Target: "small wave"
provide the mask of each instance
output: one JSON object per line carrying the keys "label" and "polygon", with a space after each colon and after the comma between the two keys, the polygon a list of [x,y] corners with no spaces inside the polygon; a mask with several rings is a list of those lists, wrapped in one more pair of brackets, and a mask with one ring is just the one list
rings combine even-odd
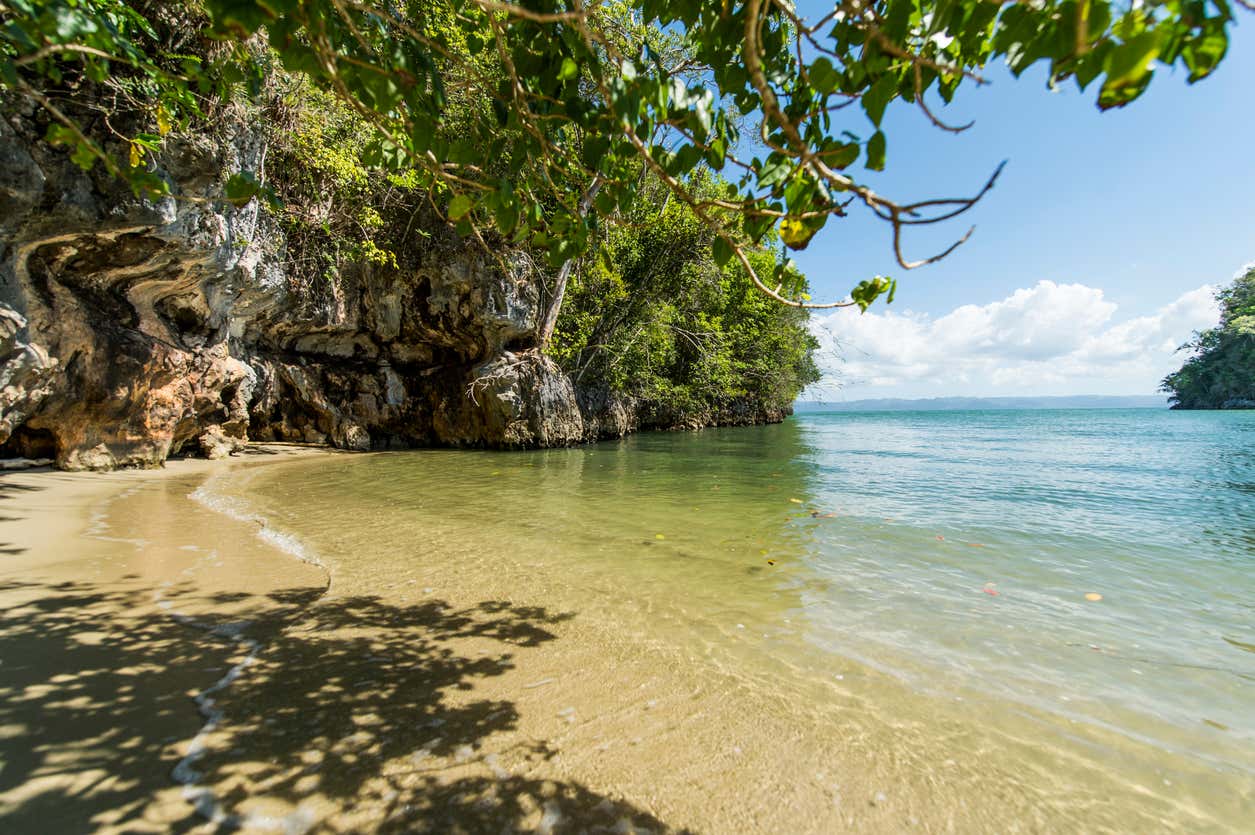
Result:
{"label": "small wave", "polygon": [[[195,766],[209,751],[208,740],[226,716],[217,703],[216,695],[226,689],[253,665],[264,644],[246,635],[251,620],[212,625],[175,610],[173,602],[165,598],[165,589],[172,584],[167,581],[153,590],[153,601],[177,623],[202,632],[216,639],[236,643],[245,655],[214,683],[193,697],[204,723],[192,740],[185,754],[173,768],[171,776],[182,788],[183,796],[200,816],[219,829],[230,831],[242,829],[303,835],[315,827],[317,818],[310,809],[300,806],[288,815],[280,816],[252,813],[232,814],[211,788],[199,784],[203,776]],[[326,570],[325,565],[295,537],[270,528],[265,518],[255,513],[241,500],[214,493],[209,489],[211,478],[187,496],[204,507],[239,521],[256,523],[261,527],[255,532],[262,540],[305,562]],[[150,544],[146,540],[111,536],[110,514],[115,502],[133,495],[145,486],[142,482],[121,491],[107,504],[92,513],[85,535],[101,541],[131,545],[139,552]],[[215,550],[183,545],[182,550],[206,551],[184,574],[217,555]]]}
{"label": "small wave", "polygon": [[[180,613],[173,613],[174,618],[185,625],[204,631],[217,638],[234,641],[245,650],[244,658],[229,669],[223,677],[194,697],[198,710],[205,722],[190,744],[187,752],[172,771],[172,778],[183,787],[183,796],[195,809],[197,813],[214,825],[232,831],[239,829],[282,832],[286,835],[302,835],[314,827],[317,818],[307,809],[301,806],[287,816],[262,815],[254,813],[239,815],[228,812],[222,801],[211,788],[199,784],[203,776],[194,766],[208,751],[207,740],[226,716],[216,703],[215,694],[225,690],[253,664],[263,647],[262,643],[246,636],[247,621],[212,627]],[[331,578],[324,562],[297,537],[275,529],[244,500],[217,492],[211,488],[218,476],[205,480],[187,497],[208,509],[238,521],[257,525],[255,532],[259,539],[302,561],[322,569]]]}
{"label": "small wave", "polygon": [[290,534],[271,527],[268,519],[254,511],[246,501],[236,497],[225,495],[212,489],[212,485],[218,476],[207,480],[189,494],[189,498],[207,508],[241,522],[257,524],[258,528],[255,533],[260,539],[308,564],[327,570],[326,564],[298,538]]}
{"label": "small wave", "polygon": [[175,614],[175,619],[185,625],[205,631],[214,636],[236,641],[246,652],[245,657],[226,672],[218,681],[195,696],[197,707],[205,723],[190,744],[184,757],[177,763],[172,772],[173,779],[183,786],[183,797],[195,807],[196,812],[211,823],[228,831],[247,829],[258,831],[278,831],[290,835],[304,835],[317,821],[310,811],[302,807],[285,817],[252,813],[238,815],[229,813],[213,790],[199,784],[203,776],[194,766],[209,751],[207,741],[226,715],[217,705],[214,696],[228,687],[254,663],[263,644],[240,634],[246,624],[235,624],[214,628],[183,615]]}

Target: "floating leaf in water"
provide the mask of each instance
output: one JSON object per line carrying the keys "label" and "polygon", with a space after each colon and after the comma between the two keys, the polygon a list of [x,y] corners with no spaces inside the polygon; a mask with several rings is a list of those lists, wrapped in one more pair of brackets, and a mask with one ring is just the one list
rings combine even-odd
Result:
{"label": "floating leaf in water", "polygon": [[1219,722],[1205,718],[1202,718],[1202,722],[1207,725],[1223,731],[1229,730],[1229,727]]}
{"label": "floating leaf in water", "polygon": [[777,563],[775,560],[768,559],[766,564],[773,566]]}
{"label": "floating leaf in water", "polygon": [[945,537],[942,535],[936,535],[936,539],[939,541],[944,541]]}
{"label": "floating leaf in water", "polygon": [[666,538],[664,534],[658,533],[656,534],[655,535],[655,539],[658,540],[663,540]]}
{"label": "floating leaf in water", "polygon": [[1255,645],[1239,641],[1223,636],[1222,635],[1223,640],[1235,647],[1250,652],[1255,653]]}
{"label": "floating leaf in water", "polygon": [[983,587],[982,591],[987,594],[993,596],[999,596],[999,592],[993,587],[997,584],[992,583],[988,583]]}
{"label": "floating leaf in water", "polygon": [[1101,601],[1104,596],[1098,593],[1092,592],[1085,594],[1085,599],[1089,601],[1094,602]]}
{"label": "floating leaf in water", "polygon": [[969,542],[965,543],[968,547],[972,547],[981,548],[986,547],[981,543]]}
{"label": "floating leaf in water", "polygon": [[791,503],[802,504],[803,500],[796,498],[790,498],[789,500]]}

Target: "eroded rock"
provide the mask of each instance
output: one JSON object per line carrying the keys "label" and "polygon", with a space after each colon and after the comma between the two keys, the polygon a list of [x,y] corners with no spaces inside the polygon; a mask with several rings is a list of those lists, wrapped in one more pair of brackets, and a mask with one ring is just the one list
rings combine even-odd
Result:
{"label": "eroded rock", "polygon": [[488,251],[433,223],[405,268],[343,262],[333,280],[306,286],[287,272],[283,231],[256,201],[240,209],[217,198],[232,172],[258,169],[265,152],[260,126],[243,126],[224,137],[171,138],[156,162],[174,197],[143,201],[105,175],[88,175],[46,142],[33,114],[10,114],[0,121],[0,457],[51,458],[65,470],[160,466],[169,455],[190,452],[218,458],[238,452],[250,439],[318,443],[359,450],[440,444],[498,447],[554,446],[626,434],[639,428],[758,421],[760,414],[673,415],[604,393],[577,393],[568,376],[535,350],[541,281],[535,265],[523,253]]}
{"label": "eroded rock", "polygon": [[8,306],[0,302],[0,445],[8,442],[15,428],[21,425],[38,407],[42,401],[52,390],[57,364],[42,347],[25,343],[20,338],[26,328],[26,319]]}
{"label": "eroded rock", "polygon": [[447,444],[516,447],[568,445],[584,440],[584,426],[572,382],[552,360],[533,351],[520,353],[506,352],[474,368],[466,379],[464,389],[447,397],[435,417],[435,434],[440,441]]}

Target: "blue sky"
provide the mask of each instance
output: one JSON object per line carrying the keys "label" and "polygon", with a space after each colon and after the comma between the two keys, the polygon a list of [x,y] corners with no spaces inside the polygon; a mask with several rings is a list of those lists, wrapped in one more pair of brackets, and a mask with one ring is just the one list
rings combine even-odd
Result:
{"label": "blue sky", "polygon": [[[900,279],[894,305],[878,305],[867,314],[815,315],[829,377],[811,396],[833,399],[1010,394],[1128,394],[1153,392],[1159,379],[1181,359],[1172,352],[1195,329],[1215,321],[1207,286],[1225,283],[1255,254],[1255,15],[1240,12],[1228,59],[1211,78],[1190,87],[1183,71],[1159,70],[1149,92],[1125,109],[1100,113],[1093,103],[1096,89],[1082,95],[1072,84],[1052,93],[1039,70],[1016,80],[1000,68],[989,74],[993,84],[965,89],[950,107],[934,110],[950,123],[977,122],[960,136],[938,131],[915,107],[896,101],[886,117],[888,171],[868,177],[873,187],[899,201],[970,194],[979,189],[1000,160],[1010,160],[997,186],[972,212],[941,228],[918,229],[905,240],[908,259],[928,256],[976,224],[974,237],[942,263],[913,271],[901,271],[892,256],[889,227],[862,211],[829,226],[796,259],[810,279],[816,301],[837,300],[861,279],[883,273]],[[870,134],[870,123],[856,113],[850,129]]]}

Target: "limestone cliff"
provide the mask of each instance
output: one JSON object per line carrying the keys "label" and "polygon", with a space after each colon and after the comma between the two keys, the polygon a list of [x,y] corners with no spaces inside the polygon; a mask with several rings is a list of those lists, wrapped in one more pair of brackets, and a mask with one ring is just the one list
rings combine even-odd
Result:
{"label": "limestone cliff", "polygon": [[103,172],[87,174],[40,140],[41,128],[31,114],[7,112],[0,132],[0,456],[52,457],[62,469],[156,466],[174,453],[228,454],[251,439],[315,442],[358,450],[424,445],[549,446],[617,436],[642,428],[761,422],[785,416],[745,402],[710,414],[684,415],[595,391],[578,391],[559,368],[534,350],[542,276],[523,253],[488,253],[443,228],[434,228],[416,267],[403,271],[370,264],[349,264],[324,288],[293,282],[285,270],[285,238],[257,201],[238,208],[222,199],[222,183],[236,170],[263,170],[266,150],[260,131],[241,123],[222,137],[170,139],[156,162],[173,196],[154,202],[139,199]]}

